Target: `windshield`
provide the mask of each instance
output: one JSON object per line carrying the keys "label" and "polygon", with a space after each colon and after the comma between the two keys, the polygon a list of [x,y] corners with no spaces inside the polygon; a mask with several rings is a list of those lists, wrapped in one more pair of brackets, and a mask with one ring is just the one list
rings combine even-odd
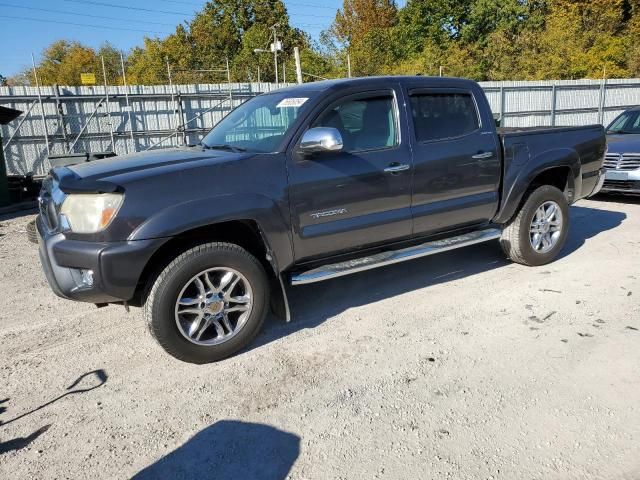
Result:
{"label": "windshield", "polygon": [[607,129],[607,133],[624,134],[640,134],[640,110],[636,110],[634,111],[628,111],[623,113],[612,122]]}
{"label": "windshield", "polygon": [[291,92],[285,93],[276,93],[257,96],[244,103],[224,118],[201,140],[204,147],[230,150],[269,153],[277,151],[286,133],[291,127],[302,111],[309,106],[309,92],[306,91],[297,95]]}

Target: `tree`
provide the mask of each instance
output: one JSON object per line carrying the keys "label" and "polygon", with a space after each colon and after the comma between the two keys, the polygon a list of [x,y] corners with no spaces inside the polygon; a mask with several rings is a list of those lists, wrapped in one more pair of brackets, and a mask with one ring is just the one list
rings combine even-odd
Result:
{"label": "tree", "polygon": [[167,59],[176,73],[173,79],[176,83],[213,82],[227,81],[224,72],[195,74],[195,70],[218,70],[226,68],[226,61],[230,63],[232,80],[245,81],[251,76],[255,79],[257,68],[260,67],[262,79],[272,82],[275,78],[272,56],[253,53],[255,49],[268,49],[273,37],[273,27],[282,43],[281,62],[291,58],[294,46],[305,46],[305,35],[290,26],[286,8],[281,0],[214,0],[207,3],[203,9],[188,23],[177,27],[175,32],[164,39],[145,38],[144,46],[133,50],[129,63],[132,81],[151,84],[167,82]]}
{"label": "tree", "polygon": [[[43,51],[41,60],[36,68],[38,79],[41,85],[51,85],[55,84],[64,85],[78,85],[80,82],[80,77],[81,73],[91,73],[98,74],[95,51],[75,41],[60,40],[55,42]],[[30,70],[27,74],[30,80],[30,83],[35,84],[33,74]]]}
{"label": "tree", "polygon": [[0,74],[0,86],[6,86],[7,84],[7,78]]}

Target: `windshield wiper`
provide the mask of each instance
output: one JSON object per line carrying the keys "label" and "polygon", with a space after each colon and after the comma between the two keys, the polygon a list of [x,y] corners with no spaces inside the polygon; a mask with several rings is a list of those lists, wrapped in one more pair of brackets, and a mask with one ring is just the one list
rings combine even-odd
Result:
{"label": "windshield wiper", "polygon": [[627,130],[620,129],[618,130],[608,130],[607,133],[618,134],[633,134],[635,133]]}
{"label": "windshield wiper", "polygon": [[213,149],[226,150],[231,151],[235,153],[240,152],[244,152],[248,149],[245,148],[232,145],[228,144],[217,144],[209,145],[201,142],[200,144],[203,148],[208,149]]}

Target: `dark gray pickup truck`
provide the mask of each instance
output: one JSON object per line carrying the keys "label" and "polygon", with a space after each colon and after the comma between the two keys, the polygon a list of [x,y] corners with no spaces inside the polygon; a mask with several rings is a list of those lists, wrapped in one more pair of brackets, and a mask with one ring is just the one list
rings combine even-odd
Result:
{"label": "dark gray pickup truck", "polygon": [[383,77],[319,82],[278,90],[249,100],[225,117],[198,145],[111,158],[53,170],[43,184],[37,228],[42,265],[52,289],[61,297],[104,305],[112,302],[142,307],[151,332],[168,353],[186,362],[205,363],[225,358],[248,344],[258,332],[269,307],[289,320],[285,286],[315,282],[498,238],[508,258],[525,265],[541,265],[552,261],[563,247],[569,226],[569,204],[596,193],[602,187],[605,135],[602,126],[497,130],[482,88],[472,81],[451,78]]}

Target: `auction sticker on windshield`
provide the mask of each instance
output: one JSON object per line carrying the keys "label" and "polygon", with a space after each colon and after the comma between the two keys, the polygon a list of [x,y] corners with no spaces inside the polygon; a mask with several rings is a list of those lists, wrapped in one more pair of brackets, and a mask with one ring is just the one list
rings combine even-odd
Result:
{"label": "auction sticker on windshield", "polygon": [[299,107],[303,105],[308,99],[309,98],[303,98],[297,97],[299,98],[286,98],[282,100],[277,104],[276,108]]}

